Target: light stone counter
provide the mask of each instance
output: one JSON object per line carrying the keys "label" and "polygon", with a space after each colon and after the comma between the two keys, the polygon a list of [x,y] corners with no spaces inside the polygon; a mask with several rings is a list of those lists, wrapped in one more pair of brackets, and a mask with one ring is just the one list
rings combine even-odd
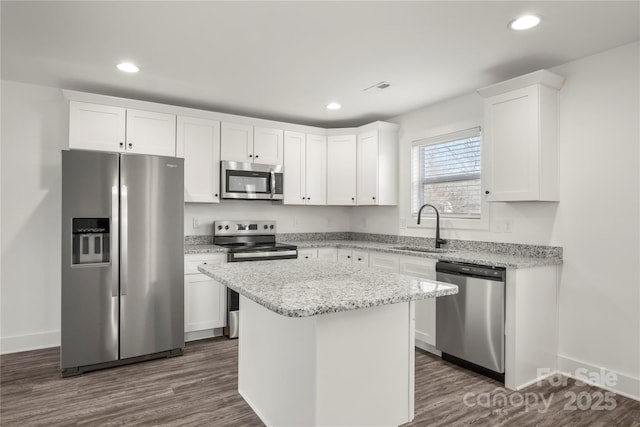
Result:
{"label": "light stone counter", "polygon": [[220,266],[200,265],[197,269],[269,310],[288,317],[304,317],[385,305],[422,299],[456,294],[459,289],[454,285],[387,272],[324,260],[303,260],[297,259],[224,264]]}

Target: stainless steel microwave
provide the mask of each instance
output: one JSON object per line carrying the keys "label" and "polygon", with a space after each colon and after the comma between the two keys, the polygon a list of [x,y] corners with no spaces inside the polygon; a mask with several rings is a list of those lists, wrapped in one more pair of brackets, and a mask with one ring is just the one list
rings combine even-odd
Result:
{"label": "stainless steel microwave", "polygon": [[221,193],[223,199],[269,200],[283,200],[284,196],[283,191],[283,165],[270,165],[229,161],[221,161]]}

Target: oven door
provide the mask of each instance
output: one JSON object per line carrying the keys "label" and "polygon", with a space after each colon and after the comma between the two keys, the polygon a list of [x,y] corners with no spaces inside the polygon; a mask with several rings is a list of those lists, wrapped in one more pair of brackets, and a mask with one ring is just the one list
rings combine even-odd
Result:
{"label": "oven door", "polygon": [[222,189],[221,193],[223,199],[274,200],[283,200],[283,169],[281,165],[267,165],[228,161],[221,161],[221,179]]}
{"label": "oven door", "polygon": [[296,259],[298,255],[296,246],[288,247],[275,247],[271,246],[269,247],[257,247],[249,249],[230,250],[227,254],[227,262],[236,262],[255,261],[266,260],[289,259]]}

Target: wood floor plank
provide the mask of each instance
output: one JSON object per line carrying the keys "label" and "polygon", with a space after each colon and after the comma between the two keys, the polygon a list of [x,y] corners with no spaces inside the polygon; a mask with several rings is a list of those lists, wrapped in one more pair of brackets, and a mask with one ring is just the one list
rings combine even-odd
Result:
{"label": "wood floor plank", "polygon": [[[53,348],[0,356],[0,426],[172,426],[256,427],[264,425],[237,392],[237,340],[215,338],[188,343],[183,356],[144,362],[90,373],[77,377],[61,378],[59,368],[59,348]],[[447,426],[563,426],[605,426],[640,427],[640,402],[613,394],[614,410],[595,410],[593,400],[602,390],[567,380],[565,385],[554,386],[547,382],[516,392],[504,389],[499,383],[446,362],[433,355],[416,350],[416,378],[415,419],[402,427]],[[567,409],[573,394],[592,399],[588,409]],[[530,397],[530,406],[521,405],[517,397]],[[541,396],[551,404],[545,409]],[[489,397],[486,405],[482,397]],[[535,406],[533,396],[539,399]]]}

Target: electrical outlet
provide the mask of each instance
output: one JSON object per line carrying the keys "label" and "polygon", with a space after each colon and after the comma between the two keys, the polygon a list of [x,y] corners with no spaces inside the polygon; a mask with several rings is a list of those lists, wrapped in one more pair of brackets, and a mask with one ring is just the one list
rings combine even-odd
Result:
{"label": "electrical outlet", "polygon": [[200,226],[199,222],[199,218],[196,216],[192,218],[192,228],[195,229],[199,228]]}
{"label": "electrical outlet", "polygon": [[504,221],[503,233],[511,233],[513,232],[514,224],[513,220],[509,219],[505,220]]}
{"label": "electrical outlet", "polygon": [[403,217],[401,218],[400,219],[400,228],[402,229],[406,229],[407,225],[406,220],[407,219]]}

